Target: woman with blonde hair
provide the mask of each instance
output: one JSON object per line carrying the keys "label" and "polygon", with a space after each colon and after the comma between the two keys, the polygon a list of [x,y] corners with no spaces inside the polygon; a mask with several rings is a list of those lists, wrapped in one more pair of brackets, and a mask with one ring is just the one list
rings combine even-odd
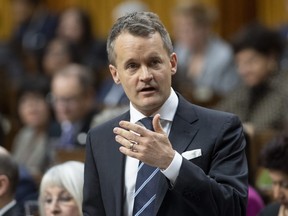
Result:
{"label": "woman with blonde hair", "polygon": [[70,161],[54,166],[47,171],[44,175],[41,182],[40,189],[39,203],[40,211],[41,215],[45,216],[52,215],[75,216],[82,216],[83,185],[84,179],[84,165],[82,162],[74,161]]}

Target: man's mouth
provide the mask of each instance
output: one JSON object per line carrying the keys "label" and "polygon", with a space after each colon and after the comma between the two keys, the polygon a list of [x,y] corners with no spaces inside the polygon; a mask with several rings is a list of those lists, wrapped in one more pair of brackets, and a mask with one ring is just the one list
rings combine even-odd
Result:
{"label": "man's mouth", "polygon": [[155,88],[153,87],[145,87],[141,89],[141,92],[146,92],[155,91]]}

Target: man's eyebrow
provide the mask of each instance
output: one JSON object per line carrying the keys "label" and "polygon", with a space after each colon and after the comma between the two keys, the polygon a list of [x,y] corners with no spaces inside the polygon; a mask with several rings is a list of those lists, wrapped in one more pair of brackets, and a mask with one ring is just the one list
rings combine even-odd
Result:
{"label": "man's eyebrow", "polygon": [[124,65],[126,65],[132,62],[136,62],[136,59],[135,58],[131,58],[127,60],[124,62]]}
{"label": "man's eyebrow", "polygon": [[149,56],[149,59],[161,59],[161,55],[157,54]]}

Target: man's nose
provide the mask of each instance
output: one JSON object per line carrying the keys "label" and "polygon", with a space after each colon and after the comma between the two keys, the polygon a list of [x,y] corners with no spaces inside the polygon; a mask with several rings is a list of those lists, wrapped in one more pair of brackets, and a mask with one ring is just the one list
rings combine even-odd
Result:
{"label": "man's nose", "polygon": [[146,81],[150,81],[153,77],[152,73],[150,72],[147,66],[143,66],[140,68],[141,72],[140,70],[141,76],[140,74],[141,80]]}

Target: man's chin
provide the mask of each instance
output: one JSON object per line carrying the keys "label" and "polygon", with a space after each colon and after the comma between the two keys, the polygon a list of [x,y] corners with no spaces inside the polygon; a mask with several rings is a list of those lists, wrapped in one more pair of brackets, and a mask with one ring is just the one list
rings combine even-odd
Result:
{"label": "man's chin", "polygon": [[142,99],[140,100],[140,104],[141,103],[143,107],[151,107],[156,106],[160,103],[159,98],[154,95],[155,96],[149,97],[142,97]]}
{"label": "man's chin", "polygon": [[155,112],[161,107],[162,103],[161,104],[159,100],[157,101],[150,101],[146,103],[142,103],[142,105],[140,107],[143,111],[152,112],[151,114]]}

